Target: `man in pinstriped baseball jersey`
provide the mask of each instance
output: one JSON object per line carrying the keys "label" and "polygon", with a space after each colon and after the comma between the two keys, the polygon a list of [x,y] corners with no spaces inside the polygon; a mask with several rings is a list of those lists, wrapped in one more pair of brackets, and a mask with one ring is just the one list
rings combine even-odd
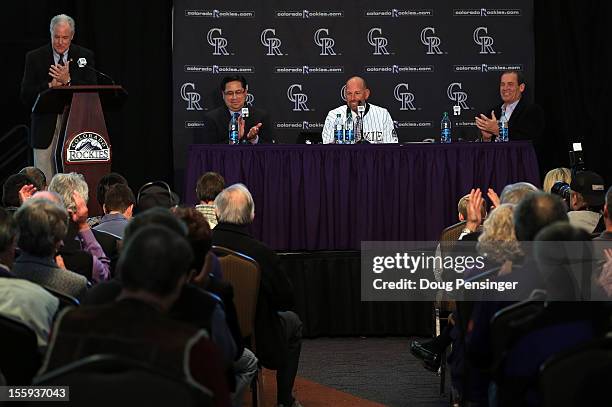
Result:
{"label": "man in pinstriped baseball jersey", "polygon": [[347,104],[339,107],[330,111],[326,118],[322,134],[323,143],[334,143],[334,121],[339,113],[345,122],[349,111],[353,116],[354,123],[357,117],[357,108],[360,103],[365,104],[365,111],[363,117],[363,132],[366,139],[372,143],[397,143],[398,139],[390,113],[384,108],[368,103],[367,100],[371,94],[365,79],[357,76],[353,76],[347,81],[345,94]]}

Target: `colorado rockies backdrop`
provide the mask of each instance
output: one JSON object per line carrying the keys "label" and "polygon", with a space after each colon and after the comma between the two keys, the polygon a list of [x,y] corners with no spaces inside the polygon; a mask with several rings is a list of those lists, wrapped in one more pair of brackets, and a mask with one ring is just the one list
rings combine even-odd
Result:
{"label": "colorado rockies backdrop", "polygon": [[365,77],[371,90],[370,101],[387,108],[394,119],[400,141],[417,141],[438,136],[440,120],[444,111],[453,112],[453,106],[460,106],[460,114],[453,116],[453,138],[466,138],[475,136],[474,115],[485,111],[500,101],[498,86],[500,72],[507,69],[524,70],[529,88],[533,91],[534,53],[532,0],[496,1],[417,0],[411,1],[344,1],[322,0],[298,1],[254,1],[175,0],[173,54],[174,84],[174,128],[175,166],[180,174],[185,165],[187,145],[192,143],[203,125],[203,113],[223,103],[218,86],[223,75],[243,74],[249,83],[248,105],[265,108],[271,115],[276,142],[293,143],[302,131],[320,132],[328,111],[343,103],[343,86],[348,76],[357,75]]}

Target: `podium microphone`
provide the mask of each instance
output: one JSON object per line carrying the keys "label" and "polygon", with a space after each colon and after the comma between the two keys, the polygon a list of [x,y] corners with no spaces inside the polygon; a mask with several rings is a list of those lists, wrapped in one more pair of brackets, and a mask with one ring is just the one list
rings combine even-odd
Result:
{"label": "podium microphone", "polygon": [[[115,81],[108,75],[92,67],[87,64],[87,59],[85,58],[80,58],[77,60],[77,64],[79,68],[85,68],[89,69],[99,75],[106,78],[107,79],[113,84],[111,85],[116,85]],[[72,59],[69,60],[72,61]]]}

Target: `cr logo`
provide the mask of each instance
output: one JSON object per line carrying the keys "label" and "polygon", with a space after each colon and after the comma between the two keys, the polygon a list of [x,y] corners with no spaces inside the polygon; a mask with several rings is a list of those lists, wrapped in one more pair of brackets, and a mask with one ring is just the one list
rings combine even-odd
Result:
{"label": "cr logo", "polygon": [[[221,28],[211,28],[207,34],[207,43],[213,47],[213,51],[212,55],[218,56],[221,55],[229,55],[229,54],[226,48],[228,44],[227,39],[221,36],[222,32]],[[219,36],[214,36],[217,32]]]}
{"label": "cr logo", "polygon": [[[305,93],[302,93],[302,84],[292,84],[287,91],[287,96],[289,100],[294,103],[293,111],[310,111],[306,104],[308,97]],[[296,92],[296,89],[301,92]]]}
{"label": "cr logo", "polygon": [[470,110],[466,103],[468,96],[466,92],[457,90],[455,89],[462,89],[462,83],[450,83],[447,89],[447,95],[450,100],[455,102],[459,106],[463,109]]}
{"label": "cr logo", "polygon": [[412,110],[416,110],[416,109],[413,103],[414,99],[414,94],[408,91],[408,84],[404,83],[398,83],[394,89],[394,95],[395,99],[401,103],[400,111]]}
{"label": "cr logo", "polygon": [[261,34],[260,38],[262,45],[268,48],[266,55],[269,56],[277,55],[280,56],[284,55],[280,49],[281,44],[281,40],[275,36],[275,29],[269,28],[263,30]]}
{"label": "cr logo", "polygon": [[333,47],[335,43],[334,39],[330,37],[321,37],[322,32],[326,35],[330,34],[327,28],[320,28],[315,32],[314,37],[314,41],[316,45],[321,47],[320,55],[323,56],[336,55],[335,51],[334,51]]}
{"label": "cr logo", "polygon": [[420,37],[422,43],[428,47],[427,53],[428,55],[439,54],[443,54],[439,47],[441,43],[441,39],[437,36],[433,35],[435,32],[435,27],[425,27],[421,32]]}
{"label": "cr logo", "polygon": [[194,91],[188,92],[187,89],[190,88],[195,91],[195,87],[194,83],[184,83],[181,87],[180,92],[181,98],[187,102],[187,106],[186,110],[190,111],[195,110],[203,110],[199,103],[201,99],[201,95]]}
{"label": "cr logo", "polygon": [[[373,28],[368,31],[367,37],[368,43],[374,47],[373,55],[390,55],[386,47],[388,44],[387,38],[382,36],[382,28]],[[374,36],[376,32],[379,36]]]}
{"label": "cr logo", "polygon": [[481,34],[484,32],[484,34],[488,34],[488,30],[487,27],[477,27],[473,33],[473,39],[476,44],[481,46],[479,54],[496,54],[496,52],[492,46],[494,42],[493,38],[490,36]]}

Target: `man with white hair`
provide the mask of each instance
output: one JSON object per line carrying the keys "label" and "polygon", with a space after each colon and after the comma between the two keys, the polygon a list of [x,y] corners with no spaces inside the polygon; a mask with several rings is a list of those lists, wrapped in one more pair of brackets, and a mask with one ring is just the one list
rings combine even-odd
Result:
{"label": "man with white hair", "polygon": [[73,173],[65,174],[61,173],[55,175],[49,184],[48,191],[58,194],[62,201],[63,205],[68,212],[70,217],[67,234],[59,253],[62,257],[67,268],[82,275],[95,282],[104,281],[110,279],[110,260],[95,236],[87,221],[88,217],[87,201],[88,197],[88,186],[82,174]]}
{"label": "man with white hair", "polygon": [[[94,55],[92,51],[72,43],[75,32],[75,21],[64,13],[51,18],[50,27],[51,44],[44,45],[26,54],[24,74],[21,86],[21,99],[28,109],[32,108],[39,93],[49,88],[61,87],[73,85],[96,84],[96,75],[93,70],[79,67],[76,62],[81,59],[87,60],[87,66],[94,67]],[[56,114],[42,113],[32,113],[31,121],[30,144],[34,152],[34,165],[43,171],[47,179],[51,179],[56,172],[55,155],[59,134],[61,130],[61,122]]]}
{"label": "man with white hair", "polygon": [[255,327],[256,333],[256,353],[263,366],[277,370],[276,378],[277,384],[277,402],[279,406],[290,407],[301,407],[300,403],[293,398],[292,391],[298,367],[301,348],[301,340],[302,324],[297,314],[289,310],[293,303],[293,292],[291,284],[285,272],[280,265],[280,259],[273,250],[250,235],[247,229],[248,225],[253,222],[255,212],[253,199],[248,189],[242,184],[235,184],[221,191],[215,200],[218,222],[212,233],[212,244],[230,249],[246,255],[257,261],[262,273],[257,307]]}

